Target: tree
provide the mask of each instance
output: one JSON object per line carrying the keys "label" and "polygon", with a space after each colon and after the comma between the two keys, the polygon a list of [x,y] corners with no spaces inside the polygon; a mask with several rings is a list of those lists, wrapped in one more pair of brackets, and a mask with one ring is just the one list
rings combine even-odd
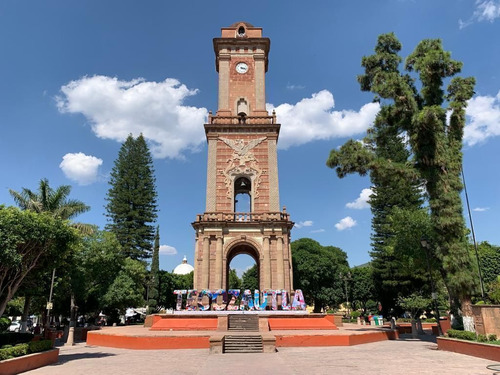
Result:
{"label": "tree", "polygon": [[241,285],[241,289],[247,289],[253,291],[257,289],[259,289],[259,281],[258,268],[256,264],[253,265],[253,266],[248,269],[242,274]]}
{"label": "tree", "polygon": [[229,272],[229,289],[241,289],[242,285],[242,280],[239,278],[235,269],[230,269]]}
{"label": "tree", "polygon": [[[394,206],[404,209],[415,209],[421,206],[422,200],[419,188],[421,182],[417,173],[409,162],[410,154],[406,144],[404,135],[395,112],[394,105],[385,103],[377,115],[374,124],[368,131],[362,143],[350,139],[338,150],[332,150],[327,161],[327,166],[335,168],[338,176],[342,178],[351,173],[357,173],[363,176],[369,173],[373,192],[370,198],[370,203],[372,214],[372,248],[371,252],[373,272],[378,298],[385,310],[395,307],[398,294],[397,286],[404,284],[412,284],[412,280],[406,275],[400,274],[396,258],[398,249],[389,247],[389,241],[395,235],[389,219]],[[400,44],[389,35],[380,36],[375,55],[363,58],[362,64],[366,69],[366,74],[357,77],[363,91],[369,91],[372,72],[384,71],[389,76],[397,73],[401,58],[393,52],[399,50]]]}
{"label": "tree", "polygon": [[294,287],[303,291],[304,297],[307,304],[314,304],[314,312],[320,312],[325,307],[338,305],[343,299],[344,294],[343,289],[343,283],[339,276],[340,273],[347,273],[349,269],[346,253],[339,248],[331,246],[324,247],[314,240],[307,238],[302,238],[291,243],[293,268]]}
{"label": "tree", "polygon": [[375,293],[375,288],[373,276],[373,271],[372,267],[369,263],[368,265],[356,267],[352,268],[350,272],[351,274],[351,278],[350,289],[351,299],[353,302],[353,306],[360,306],[363,310],[364,315],[366,315],[368,302],[371,300],[376,300]]}
{"label": "tree", "polygon": [[174,290],[187,290],[192,289],[193,285],[194,272],[184,275],[177,275],[172,272],[161,270],[159,272],[159,290],[158,305],[168,308],[175,308],[176,304],[176,295],[174,295]]}
{"label": "tree", "polygon": [[153,250],[153,255],[150,270],[150,284],[148,296],[149,297],[148,304],[150,308],[156,306],[158,297],[159,287],[159,250],[160,246],[159,231],[159,226],[157,226],[156,231]]}
{"label": "tree", "polygon": [[424,309],[428,308],[431,304],[431,299],[423,297],[420,293],[412,293],[411,295],[404,297],[399,297],[399,304],[402,308],[410,313],[411,317],[412,334],[413,338],[417,338],[417,326],[416,322],[420,314]]}
{"label": "tree", "polygon": [[45,212],[49,212],[55,217],[65,220],[69,220],[91,209],[80,200],[69,199],[68,197],[71,191],[71,186],[67,185],[60,186],[55,190],[50,187],[48,179],[42,179],[39,183],[38,192],[34,192],[29,189],[23,187],[20,193],[9,188],[9,191],[15,202],[22,210],[30,210],[38,213]]}
{"label": "tree", "polygon": [[[377,100],[387,104],[382,107],[380,112],[387,123],[393,124],[397,132],[408,136],[410,149],[413,155],[412,164],[395,170],[401,175],[414,176],[423,181],[428,197],[434,242],[432,250],[440,261],[447,288],[452,300],[461,300],[462,311],[466,317],[471,315],[470,299],[475,283],[471,270],[471,262],[465,239],[465,227],[460,196],[461,188],[460,173],[462,165],[462,154],[461,150],[467,100],[473,96],[474,79],[457,77],[451,79],[446,96],[442,88],[443,80],[451,77],[460,72],[462,63],[451,59],[450,53],[443,50],[440,40],[422,40],[407,58],[405,68],[408,73],[403,74],[399,70],[401,44],[392,33],[379,36],[374,55],[363,58],[362,64],[365,68],[365,74],[358,77],[362,90],[374,92]],[[390,164],[391,160],[389,156],[384,156],[382,164]],[[416,79],[409,75],[413,72],[417,73]],[[442,106],[446,99],[448,107]],[[446,121],[448,112],[450,121]]]}
{"label": "tree", "polygon": [[146,274],[146,268],[144,262],[125,257],[123,266],[103,297],[103,303],[106,307],[106,311],[113,314],[116,310],[123,312],[127,307],[144,305],[144,282]]}
{"label": "tree", "polygon": [[30,211],[21,211],[17,208],[0,206],[0,254],[0,316],[2,315],[9,300],[11,300],[26,277],[29,273],[46,264],[65,257],[69,251],[71,244],[77,239],[77,235],[67,222],[46,212],[38,213]]}
{"label": "tree", "polygon": [[153,239],[155,229],[153,225],[157,217],[157,196],[152,158],[147,145],[142,134],[134,140],[133,135],[129,135],[120,150],[111,173],[110,186],[107,196],[107,217],[111,222],[106,227],[115,234],[123,249],[125,256],[134,259],[146,259],[151,257]]}
{"label": "tree", "polygon": [[73,253],[73,258],[71,262],[71,278],[78,305],[82,314],[96,315],[99,312],[108,308],[103,299],[117,276],[123,268],[125,260],[122,253],[120,245],[113,233],[105,231],[96,231],[90,235],[86,236],[82,239]]}
{"label": "tree", "polygon": [[[69,220],[91,209],[81,201],[68,198],[71,191],[71,186],[67,185],[63,185],[54,190],[50,187],[48,179],[42,179],[39,183],[38,192],[34,192],[30,189],[24,188],[19,192],[9,189],[11,195],[18,206],[23,210],[27,210],[40,213],[43,212],[48,212],[55,217],[64,220]],[[25,328],[25,323],[27,319],[27,313],[29,310],[32,293],[36,288],[24,288],[25,296],[26,296],[22,319],[23,323],[23,331]],[[92,233],[93,227],[87,224],[77,223],[72,223],[72,226],[79,230],[80,233],[85,234]],[[34,281],[39,276],[31,273],[25,281]],[[56,263],[47,265],[52,268],[55,272]],[[44,272],[43,268],[40,272]]]}

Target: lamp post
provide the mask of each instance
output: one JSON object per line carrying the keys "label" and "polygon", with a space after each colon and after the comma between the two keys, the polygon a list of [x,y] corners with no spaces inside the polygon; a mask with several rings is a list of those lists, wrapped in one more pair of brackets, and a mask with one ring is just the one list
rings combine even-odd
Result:
{"label": "lamp post", "polygon": [[430,253],[429,251],[431,246],[430,245],[428,241],[424,238],[422,238],[420,242],[421,242],[421,245],[424,250],[426,254],[426,258],[428,271],[429,275],[429,279],[431,287],[431,297],[433,302],[437,317],[437,324],[439,336],[443,335],[442,329],[440,323],[440,316],[437,299],[437,294],[435,291],[434,284],[430,262],[429,257],[430,259]]}
{"label": "lamp post", "polygon": [[54,267],[53,269],[51,283],[50,289],[49,298],[46,308],[47,308],[47,312],[45,328],[44,332],[44,336],[47,337],[49,331],[50,319],[50,312],[53,307],[52,300],[54,282],[56,269]]}
{"label": "lamp post", "polygon": [[341,273],[339,273],[339,278],[344,281],[345,286],[346,302],[347,316],[350,316],[349,302],[348,295],[348,283],[347,283],[351,278],[351,273],[349,272],[344,276],[341,271]]}

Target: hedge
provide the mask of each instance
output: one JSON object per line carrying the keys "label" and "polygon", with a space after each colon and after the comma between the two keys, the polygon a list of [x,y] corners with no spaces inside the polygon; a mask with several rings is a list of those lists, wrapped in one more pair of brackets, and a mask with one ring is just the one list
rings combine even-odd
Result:
{"label": "hedge", "polygon": [[52,349],[52,340],[42,340],[40,341],[32,342],[20,344],[14,346],[8,345],[3,346],[0,350],[0,360],[3,360],[16,357],[22,356],[28,354],[40,352]]}

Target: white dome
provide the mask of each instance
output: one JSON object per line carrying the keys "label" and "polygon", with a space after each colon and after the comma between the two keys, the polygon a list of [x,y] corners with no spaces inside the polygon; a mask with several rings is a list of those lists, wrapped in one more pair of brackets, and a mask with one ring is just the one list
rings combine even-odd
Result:
{"label": "white dome", "polygon": [[175,268],[173,271],[174,274],[180,275],[184,275],[188,274],[193,271],[194,271],[194,267],[187,263],[187,259],[185,255],[182,262],[182,263],[175,267]]}

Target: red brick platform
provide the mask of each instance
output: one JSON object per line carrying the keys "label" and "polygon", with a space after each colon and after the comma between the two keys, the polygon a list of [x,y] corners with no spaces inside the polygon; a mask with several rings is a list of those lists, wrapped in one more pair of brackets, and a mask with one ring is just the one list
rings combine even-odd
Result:
{"label": "red brick platform", "polygon": [[[228,332],[220,328],[207,329],[208,323],[214,327],[213,321],[215,316],[211,319],[203,319],[196,323],[189,318],[169,321],[174,324],[174,328],[168,328],[167,319],[158,319],[154,325],[163,329],[151,329],[147,327],[140,326],[106,327],[101,330],[88,332],[87,345],[121,348],[150,350],[155,349],[171,349],[210,348],[210,339],[223,335]],[[330,321],[323,318],[316,318],[298,317],[292,320],[297,323],[294,327],[289,319],[269,317],[269,329],[264,333],[261,325],[260,333],[274,337],[276,347],[344,346],[356,345],[387,340],[398,339],[398,333],[383,327],[360,326],[353,324],[347,324],[338,328]],[[189,325],[189,329],[176,331],[175,327],[180,328],[182,324]],[[311,325],[321,327],[322,323],[327,329],[315,328]],[[196,324],[201,324],[202,329],[194,329]]]}

